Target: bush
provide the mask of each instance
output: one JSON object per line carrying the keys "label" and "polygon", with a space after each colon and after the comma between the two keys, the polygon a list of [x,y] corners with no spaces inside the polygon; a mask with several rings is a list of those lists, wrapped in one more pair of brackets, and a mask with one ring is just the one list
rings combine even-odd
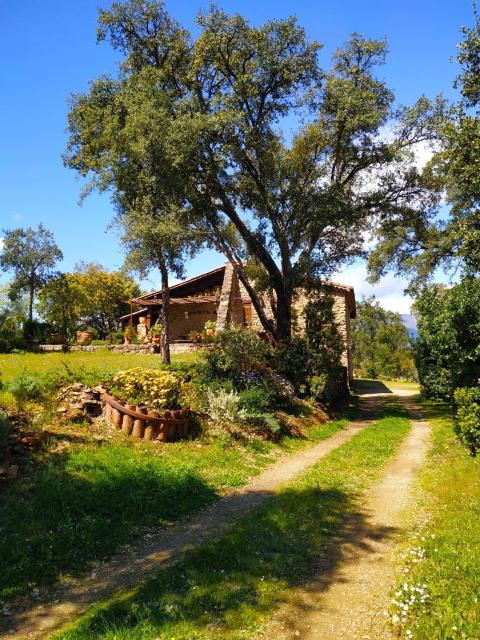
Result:
{"label": "bush", "polygon": [[215,391],[208,389],[207,394],[208,413],[214,424],[220,427],[226,427],[237,424],[245,420],[246,416],[246,412],[241,407],[241,399],[239,394],[233,390],[229,392],[222,389]]}
{"label": "bush", "polygon": [[207,379],[231,380],[237,389],[244,389],[252,383],[252,374],[263,373],[266,369],[272,357],[272,347],[260,339],[256,333],[249,329],[234,325],[223,330],[215,336],[213,346],[206,352],[206,373]]}
{"label": "bush", "polygon": [[113,378],[112,383],[109,387],[110,392],[122,399],[136,405],[144,404],[157,409],[179,409],[182,390],[179,378],[169,371],[161,369],[150,369],[137,367],[119,373]]}
{"label": "bush", "polygon": [[273,413],[269,412],[263,413],[257,413],[247,414],[246,419],[247,424],[253,427],[258,431],[268,432],[273,435],[277,435],[281,432],[281,428],[282,428],[280,423]]}
{"label": "bush", "polygon": [[40,343],[47,343],[51,334],[53,330],[51,326],[47,323],[44,323],[37,320],[32,320],[26,319],[23,324],[23,336],[24,340],[29,341],[34,341]]}
{"label": "bush", "polygon": [[22,333],[18,329],[17,321],[13,317],[9,317],[0,322],[0,352],[7,353],[15,349],[21,349],[25,344]]}
{"label": "bush", "polygon": [[270,408],[274,399],[274,395],[273,390],[264,383],[260,383],[259,385],[250,387],[240,392],[240,402],[241,406],[248,414],[263,413]]}
{"label": "bush", "polygon": [[419,336],[416,342],[416,361],[422,393],[429,398],[440,399],[452,402],[455,388],[475,387],[480,376],[480,359],[479,338],[480,316],[480,278],[467,277],[459,283],[449,288],[442,285],[428,285],[416,299],[414,307],[418,323]]}
{"label": "bush", "polygon": [[306,337],[294,336],[290,342],[280,344],[277,348],[275,354],[275,365],[278,372],[287,377],[294,386],[297,393],[313,397],[316,401],[327,405],[339,400],[345,396],[347,392],[341,360],[341,356],[343,349],[343,343],[335,322],[332,306],[333,302],[329,295],[310,300],[305,309],[306,323]]}
{"label": "bush", "polygon": [[11,379],[5,386],[7,390],[12,394],[16,402],[19,413],[24,408],[26,401],[38,400],[42,394],[42,385],[39,378],[22,373],[21,375]]}
{"label": "bush", "polygon": [[476,455],[480,447],[480,387],[467,388],[457,388],[454,393],[454,398],[456,407],[455,426],[455,430],[461,441],[469,448],[472,455]]}
{"label": "bush", "polygon": [[106,335],[106,339],[107,343],[112,344],[123,344],[124,340],[124,335],[123,331],[119,330],[120,331],[112,332]]}
{"label": "bush", "polygon": [[306,338],[295,336],[288,342],[283,342],[278,345],[275,352],[275,367],[277,371],[291,382],[299,393],[303,393],[307,392],[309,372],[311,369],[311,362],[312,354],[307,342]]}

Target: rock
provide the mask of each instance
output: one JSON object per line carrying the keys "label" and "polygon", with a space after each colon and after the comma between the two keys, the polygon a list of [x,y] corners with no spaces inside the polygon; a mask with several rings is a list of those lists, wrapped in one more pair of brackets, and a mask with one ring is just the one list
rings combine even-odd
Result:
{"label": "rock", "polygon": [[19,467],[17,466],[19,465],[11,465],[8,470],[7,474],[8,478],[13,479],[15,479],[17,476]]}
{"label": "rock", "polygon": [[57,411],[69,419],[88,419],[99,416],[102,412],[102,396],[105,391],[101,386],[91,388],[81,383],[74,383],[61,389],[56,399],[62,404]]}

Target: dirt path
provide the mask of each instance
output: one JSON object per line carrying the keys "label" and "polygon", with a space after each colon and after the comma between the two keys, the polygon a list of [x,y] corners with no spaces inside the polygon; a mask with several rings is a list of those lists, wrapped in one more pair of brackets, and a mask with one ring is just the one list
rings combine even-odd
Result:
{"label": "dirt path", "polygon": [[[350,521],[340,536],[333,540],[325,556],[319,560],[316,578],[298,591],[298,601],[281,609],[261,637],[282,640],[297,638],[304,640],[378,640],[392,637],[387,627],[384,611],[388,609],[391,589],[395,582],[395,566],[392,552],[400,536],[408,531],[412,524],[404,521],[408,506],[414,500],[412,485],[429,447],[429,424],[422,420],[421,410],[406,397],[409,393],[403,392],[401,402],[409,411],[413,419],[412,430],[401,446],[396,456],[387,466],[380,481],[367,495],[362,505],[362,512]],[[376,535],[380,530],[384,535]]]}
{"label": "dirt path", "polygon": [[77,617],[91,605],[110,596],[116,592],[128,589],[150,577],[166,566],[178,561],[185,551],[199,545],[207,539],[218,538],[239,518],[249,512],[274,495],[279,488],[332,451],[348,441],[372,421],[385,398],[377,395],[363,399],[361,417],[327,440],[292,455],[283,457],[242,489],[225,497],[186,521],[167,529],[162,529],[137,546],[131,546],[111,561],[98,566],[86,577],[66,582],[31,601],[24,602],[11,609],[14,615],[0,618],[0,637],[28,638],[33,639],[45,637],[69,621]]}

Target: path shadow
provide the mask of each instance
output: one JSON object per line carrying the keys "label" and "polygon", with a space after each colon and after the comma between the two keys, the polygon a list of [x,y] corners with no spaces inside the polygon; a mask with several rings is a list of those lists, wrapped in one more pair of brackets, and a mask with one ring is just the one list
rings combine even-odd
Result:
{"label": "path shadow", "polygon": [[244,626],[249,627],[257,616],[275,611],[284,602],[289,600],[288,588],[302,586],[311,579],[316,579],[316,589],[326,589],[336,577],[336,572],[344,558],[345,548],[342,542],[348,540],[348,554],[369,552],[375,541],[386,539],[396,532],[393,528],[374,526],[369,522],[367,514],[359,510],[353,497],[341,490],[316,488],[290,489],[260,507],[254,517],[242,518],[222,539],[205,543],[198,549],[188,552],[182,561],[165,569],[141,586],[131,595],[123,596],[102,607],[83,620],[74,635],[79,639],[111,637],[113,631],[120,637],[152,637],[156,636],[201,637],[213,627],[220,638],[222,628],[240,633]]}
{"label": "path shadow", "polygon": [[367,394],[390,394],[394,393],[381,381],[377,380],[371,380],[355,379],[353,382],[353,389],[354,393],[361,396]]}

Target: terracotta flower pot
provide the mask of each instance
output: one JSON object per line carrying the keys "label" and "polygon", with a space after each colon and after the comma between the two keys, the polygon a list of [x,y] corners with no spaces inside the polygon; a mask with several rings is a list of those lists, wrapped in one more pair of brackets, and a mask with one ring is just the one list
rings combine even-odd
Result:
{"label": "terracotta flower pot", "polygon": [[50,336],[52,344],[57,345],[62,345],[66,343],[66,337],[64,334],[60,333],[55,333]]}
{"label": "terracotta flower pot", "polygon": [[76,335],[77,335],[77,343],[80,345],[90,345],[93,339],[93,332],[89,331],[78,331]]}
{"label": "terracotta flower pot", "polygon": [[152,343],[155,344],[159,345],[161,341],[161,336],[153,336],[152,339]]}

